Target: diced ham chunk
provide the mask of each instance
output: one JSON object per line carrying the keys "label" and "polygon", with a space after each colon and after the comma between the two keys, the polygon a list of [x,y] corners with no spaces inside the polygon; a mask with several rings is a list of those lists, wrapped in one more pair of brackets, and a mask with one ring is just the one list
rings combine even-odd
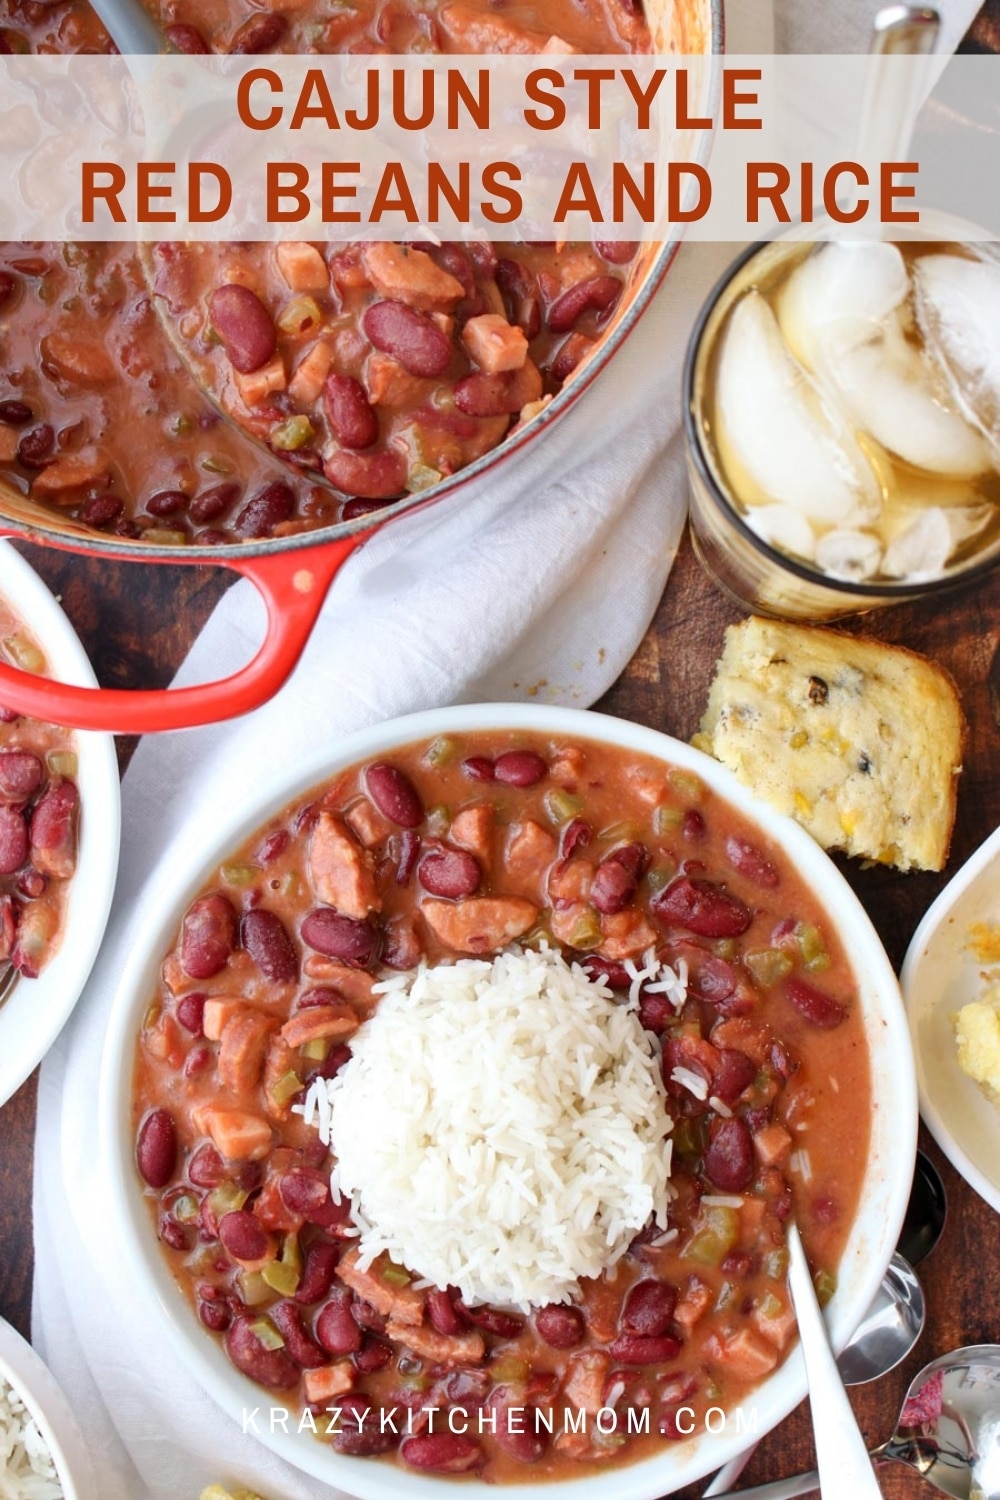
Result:
{"label": "diced ham chunk", "polygon": [[272,1134],[271,1126],[265,1119],[248,1111],[223,1108],[217,1105],[205,1103],[192,1108],[192,1118],[197,1128],[209,1135],[219,1151],[228,1160],[260,1160],[267,1156],[271,1146]]}
{"label": "diced ham chunk", "polygon": [[592,861],[578,858],[561,861],[550,870],[547,885],[548,898],[553,904],[560,905],[588,901],[595,871],[595,867]]}
{"label": "diced ham chunk", "polygon": [[475,854],[487,871],[491,862],[494,816],[492,806],[484,803],[469,806],[461,810],[452,821],[448,833],[449,841],[458,847]]}
{"label": "diced ham chunk", "polygon": [[303,971],[307,978],[318,981],[335,989],[354,1006],[365,1010],[370,1009],[373,1003],[372,989],[376,981],[367,971],[351,968],[336,960],[314,953],[303,962]]}
{"label": "diced ham chunk", "polygon": [[76,489],[88,484],[102,484],[108,482],[111,476],[111,466],[106,454],[101,449],[90,448],[55,459],[35,475],[31,484],[32,494],[49,496],[64,490]]}
{"label": "diced ham chunk", "polygon": [[392,831],[392,826],[389,822],[367,798],[361,798],[345,811],[344,819],[365,849],[373,849],[385,840]]}
{"label": "diced ham chunk", "polygon": [[443,945],[457,952],[479,955],[494,952],[528,932],[535,924],[539,909],[530,901],[515,897],[473,897],[459,902],[431,899],[425,900],[422,907],[424,917],[432,931]]}
{"label": "diced ham chunk", "polygon": [[290,1047],[298,1048],[315,1039],[328,1038],[343,1038],[353,1034],[358,1029],[359,1021],[353,1009],[346,1002],[338,1005],[325,1005],[309,1007],[292,1016],[281,1028],[282,1037]]}
{"label": "diced ham chunk", "polygon": [[622,912],[601,916],[602,941],[597,951],[611,962],[641,955],[648,948],[656,944],[659,936],[642,912],[633,907]]}
{"label": "diced ham chunk", "polygon": [[428,311],[437,308],[445,308],[459,301],[464,296],[464,288],[457,278],[438,266],[426,252],[388,241],[366,243],[362,252],[362,258],[371,282],[383,297],[402,301],[419,310]]}
{"label": "diced ham chunk", "polygon": [[240,996],[210,996],[205,1002],[203,1014],[203,1029],[206,1040],[219,1041],[229,1020],[246,1009],[246,1003]]}
{"label": "diced ham chunk", "polygon": [[242,401],[246,407],[251,408],[262,404],[269,395],[286,390],[287,378],[283,358],[280,352],[274,355],[260,368],[250,373],[243,374],[233,369],[233,378]]}
{"label": "diced ham chunk", "polygon": [[439,1363],[475,1365],[481,1362],[485,1355],[485,1342],[481,1334],[474,1330],[459,1335],[444,1335],[426,1325],[413,1325],[390,1315],[386,1331],[389,1337],[404,1344],[418,1357]]}
{"label": "diced ham chunk", "polygon": [[275,252],[278,268],[290,289],[297,292],[327,291],[331,282],[324,257],[315,247],[307,242],[295,241],[286,241],[276,244]]}
{"label": "diced ham chunk", "polygon": [[602,1408],[604,1387],[611,1362],[610,1356],[600,1351],[584,1351],[571,1356],[567,1363],[567,1373],[563,1382],[563,1393],[579,1410],[595,1416]]}
{"label": "diced ham chunk", "polygon": [[241,1012],[232,1015],[226,1023],[221,1034],[218,1062],[218,1076],[221,1085],[228,1095],[244,1094],[256,1088],[261,1079],[268,1042],[278,1023],[274,1018],[251,1007],[244,1007]]}
{"label": "diced ham chunk", "polygon": [[351,1250],[341,1257],[336,1269],[336,1276],[379,1312],[408,1327],[422,1323],[424,1310],[424,1297],[410,1285],[392,1287],[378,1275],[378,1260],[364,1272],[358,1268],[359,1252]]}
{"label": "diced ham chunk", "polygon": [[499,373],[519,369],[523,366],[528,354],[528,342],[521,328],[511,324],[501,315],[485,313],[468,319],[462,330],[462,340],[476,364],[487,373]]}
{"label": "diced ham chunk", "polygon": [[788,1305],[773,1313],[766,1313],[759,1306],[752,1309],[751,1318],[758,1332],[779,1351],[784,1350],[796,1326],[795,1311]]}
{"label": "diced ham chunk", "polygon": [[711,1334],[702,1344],[702,1355],[711,1364],[722,1369],[731,1377],[743,1383],[757,1383],[774,1368],[778,1360],[778,1352],[774,1344],[749,1328],[745,1327],[730,1335]]}
{"label": "diced ham chunk", "polygon": [[792,1136],[780,1124],[770,1123],[754,1133],[754,1145],[758,1158],[764,1166],[776,1166],[786,1161],[791,1152]]}
{"label": "diced ham chunk", "polygon": [[363,921],[371,912],[380,910],[381,902],[375,883],[375,863],[372,854],[361,846],[340,817],[329,811],[322,811],[319,816],[310,840],[308,860],[309,877],[318,898],[342,914]]}
{"label": "diced ham chunk", "polygon": [[351,1390],[354,1384],[356,1372],[350,1360],[345,1359],[321,1368],[304,1370],[302,1377],[303,1391],[306,1400],[310,1405],[329,1402]]}
{"label": "diced ham chunk", "polygon": [[682,1291],[674,1310],[673,1319],[686,1336],[714,1302],[714,1295],[710,1286],[699,1278],[693,1276]]}
{"label": "diced ham chunk", "polygon": [[389,407],[399,407],[418,399],[424,387],[424,383],[420,377],[413,375],[390,355],[378,350],[369,355],[365,368],[365,387],[371,404]]}
{"label": "diced ham chunk", "polygon": [[557,851],[556,840],[550,832],[535,821],[528,819],[513,826],[506,842],[503,860],[505,871],[516,885],[532,889],[540,896],[543,876],[555,858]]}
{"label": "diced ham chunk", "polygon": [[297,365],[288,386],[289,395],[295,403],[310,406],[320,398],[324,382],[333,362],[334,350],[331,341],[321,338],[310,348]]}

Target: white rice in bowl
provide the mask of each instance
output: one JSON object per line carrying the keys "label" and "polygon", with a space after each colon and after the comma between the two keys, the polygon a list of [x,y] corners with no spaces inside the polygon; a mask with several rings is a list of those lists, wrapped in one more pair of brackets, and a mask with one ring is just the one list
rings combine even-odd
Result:
{"label": "white rice in bowl", "polygon": [[650,1219],[665,1230],[670,1192],[670,1126],[655,1040],[642,1028],[635,996],[619,1001],[606,985],[543,944],[539,951],[511,949],[490,960],[465,959],[396,976],[375,987],[382,996],[375,1012],[351,1040],[352,1057],[333,1080],[313,1083],[303,1111],[334,1151],[333,1192],[350,1194],[363,1267],[383,1253],[431,1285],[456,1287],[468,1304],[488,1302],[521,1310],[576,1296],[580,1281],[611,1269]]}
{"label": "white rice in bowl", "polygon": [[64,1492],[48,1447],[35,1421],[16,1390],[0,1377],[0,1500],[62,1500]]}

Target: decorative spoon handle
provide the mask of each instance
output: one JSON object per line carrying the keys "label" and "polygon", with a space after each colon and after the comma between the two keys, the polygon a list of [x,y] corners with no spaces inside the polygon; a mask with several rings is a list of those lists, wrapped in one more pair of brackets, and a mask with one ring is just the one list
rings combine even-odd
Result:
{"label": "decorative spoon handle", "polygon": [[821,1493],[825,1500],[838,1500],[846,1494],[853,1500],[881,1500],[882,1493],[828,1341],[826,1327],[816,1297],[797,1226],[792,1220],[789,1225],[789,1286],[796,1313],[808,1381]]}

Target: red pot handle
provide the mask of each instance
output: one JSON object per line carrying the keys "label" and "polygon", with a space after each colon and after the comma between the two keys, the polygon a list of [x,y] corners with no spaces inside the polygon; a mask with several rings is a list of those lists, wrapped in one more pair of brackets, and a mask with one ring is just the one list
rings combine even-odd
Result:
{"label": "red pot handle", "polygon": [[219,557],[217,561],[250,579],[264,598],[268,629],[259,651],[247,665],[225,679],[178,689],[132,690],[78,687],[34,675],[0,662],[0,703],[27,715],[74,728],[132,734],[181,729],[217,722],[250,712],[269,700],[284,684],[298,662],[336,574],[349,555],[371,532],[362,532],[308,549],[238,558]]}

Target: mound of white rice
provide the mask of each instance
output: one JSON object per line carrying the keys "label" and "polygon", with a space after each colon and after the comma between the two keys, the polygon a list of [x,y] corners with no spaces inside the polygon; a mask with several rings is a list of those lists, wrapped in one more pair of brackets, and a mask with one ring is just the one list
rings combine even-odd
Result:
{"label": "mound of white rice", "polygon": [[377,987],[383,995],[374,1015],[352,1039],[352,1057],[335,1079],[313,1084],[303,1110],[336,1154],[333,1189],[351,1195],[364,1266],[382,1252],[436,1286],[454,1285],[469,1303],[489,1302],[522,1309],[570,1299],[581,1281],[613,1266],[652,1214],[663,1229],[668,1217],[671,1127],[654,1043],[639,1022],[635,998],[618,1002],[606,986],[544,946],[540,951],[508,950],[491,961],[466,959],[394,977]]}
{"label": "mound of white rice", "polygon": [[34,1420],[17,1391],[0,1378],[0,1500],[62,1500],[64,1492],[47,1445]]}

